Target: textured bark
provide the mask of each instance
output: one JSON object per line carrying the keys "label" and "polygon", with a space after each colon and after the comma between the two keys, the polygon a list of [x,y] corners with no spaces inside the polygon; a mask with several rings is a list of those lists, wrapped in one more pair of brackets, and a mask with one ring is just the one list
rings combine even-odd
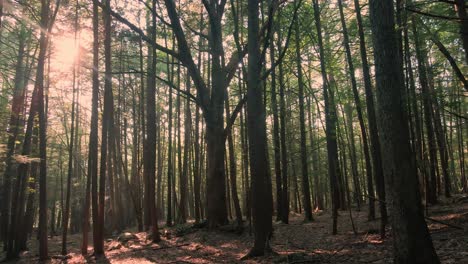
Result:
{"label": "textured bark", "polygon": [[395,29],[393,1],[370,0],[370,14],[373,37],[377,91],[377,100],[378,104],[380,141],[384,150],[382,154],[386,184],[389,195],[387,202],[390,206],[392,214],[392,227],[395,263],[439,263],[424,219],[416,177],[416,168],[413,160],[409,141],[408,118],[404,105],[402,90],[404,83],[400,57],[398,53],[398,43]]}
{"label": "textured bark", "polygon": [[248,128],[250,160],[250,170],[252,177],[251,183],[252,193],[252,209],[254,233],[254,243],[253,247],[247,256],[251,257],[255,256],[264,255],[266,251],[270,250],[268,241],[272,231],[272,205],[269,196],[267,153],[266,121],[265,116],[260,78],[261,55],[260,54],[258,37],[259,29],[259,9],[258,0],[249,0],[248,5],[248,88],[247,96]]}
{"label": "textured bark", "polygon": [[[156,161],[156,91],[156,81],[155,77],[156,65],[156,51],[153,47],[149,47],[148,66],[147,72],[148,72],[146,91],[146,132],[147,132],[145,145],[143,146],[144,154],[144,175],[146,188],[145,189],[145,194],[146,208],[145,212],[149,212],[150,216],[151,232],[153,242],[160,242],[160,237],[158,227],[156,211],[155,189]],[[156,11],[156,1],[152,0],[152,16],[151,25],[149,29],[151,38],[156,39],[156,18],[154,14]]]}

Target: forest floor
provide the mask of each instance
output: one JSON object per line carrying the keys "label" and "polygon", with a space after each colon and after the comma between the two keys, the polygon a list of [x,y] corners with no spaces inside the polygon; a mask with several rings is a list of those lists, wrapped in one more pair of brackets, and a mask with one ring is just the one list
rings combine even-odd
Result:
{"label": "forest floor", "polygon": [[[378,230],[379,221],[367,221],[367,212],[364,210],[360,212],[352,211],[357,236],[353,231],[348,211],[340,211],[338,230],[338,235],[332,236],[331,231],[331,218],[329,212],[315,212],[313,222],[304,223],[302,215],[291,215],[289,225],[274,223],[274,236],[271,242],[272,248],[278,254],[241,261],[240,258],[246,254],[252,244],[253,238],[249,234],[248,228],[240,235],[226,230],[222,231],[211,231],[193,228],[189,225],[160,229],[164,239],[158,244],[152,244],[146,240],[146,233],[134,233],[118,238],[109,238],[106,242],[106,258],[96,260],[92,256],[86,259],[79,254],[81,239],[81,234],[70,235],[68,246],[70,253],[65,260],[60,254],[61,237],[57,236],[50,239],[49,244],[51,263],[179,263],[333,263],[392,263],[392,245],[391,230],[387,229],[387,236],[386,240],[381,240]],[[429,208],[429,217],[454,226],[448,226],[428,219],[428,224],[435,247],[442,263],[468,264],[468,197],[463,198],[459,196],[448,200],[444,200],[440,204]],[[32,251],[23,252],[21,259],[16,263],[33,263],[37,261],[37,241],[31,241],[30,247]]]}

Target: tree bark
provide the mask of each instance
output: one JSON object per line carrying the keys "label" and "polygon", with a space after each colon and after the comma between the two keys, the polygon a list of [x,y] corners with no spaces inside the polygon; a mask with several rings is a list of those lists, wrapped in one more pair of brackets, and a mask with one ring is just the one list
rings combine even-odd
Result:
{"label": "tree bark", "polygon": [[247,256],[251,257],[264,255],[266,250],[270,250],[268,241],[272,232],[272,205],[269,198],[268,183],[267,148],[266,125],[260,77],[261,68],[261,57],[259,47],[258,35],[259,31],[259,9],[258,0],[248,0],[248,7],[248,93],[247,91],[248,130],[250,162],[252,197],[252,209],[254,232],[254,243],[253,247]]}
{"label": "tree bark", "polygon": [[421,46],[421,37],[418,33],[413,19],[413,32],[415,40],[416,55],[418,66],[419,80],[422,92],[424,113],[424,122],[426,129],[429,154],[429,175],[426,179],[426,188],[427,202],[433,204],[437,204],[436,179],[436,165],[437,161],[436,144],[432,120],[433,110],[430,96],[427,72],[427,64],[426,66],[427,59],[423,52],[425,52]]}
{"label": "tree bark", "polygon": [[302,68],[301,61],[300,41],[299,22],[297,18],[294,22],[295,23],[296,65],[298,80],[298,84],[299,92],[298,90],[299,108],[300,138],[301,167],[302,177],[301,183],[302,185],[302,197],[305,216],[305,221],[311,221],[313,220],[311,203],[310,196],[309,175],[308,170],[308,164],[307,149],[306,138],[304,102],[304,88]]}
{"label": "tree bark", "polygon": [[408,118],[405,110],[402,89],[404,85],[400,56],[398,54],[398,43],[395,29],[393,1],[370,0],[370,14],[373,37],[377,92],[380,140],[383,148],[383,163],[386,182],[389,193],[387,201],[392,211],[392,227],[395,263],[440,263],[435,251],[424,219],[416,177],[416,168],[411,155],[408,130]]}
{"label": "tree bark", "polygon": [[46,0],[41,0],[41,20],[40,24],[41,30],[41,36],[39,42],[39,50],[38,65],[36,71],[37,99],[39,118],[39,139],[40,145],[39,149],[40,163],[39,186],[39,228],[38,232],[39,242],[39,259],[44,260],[48,259],[47,223],[47,152],[46,131],[47,127],[44,90],[44,69],[45,59],[48,48],[48,38],[47,36],[49,20],[49,4]]}
{"label": "tree bark", "polygon": [[329,86],[327,75],[326,66],[322,36],[322,31],[318,1],[314,0],[313,3],[315,23],[318,36],[318,42],[320,57],[321,72],[323,84],[323,94],[325,105],[326,129],[326,137],[328,157],[328,170],[330,182],[332,205],[332,217],[333,221],[332,228],[332,233],[337,234],[337,222],[339,203],[339,193],[338,189],[339,173],[338,151],[336,133],[336,112],[333,94],[332,90]]}
{"label": "tree bark", "polygon": [[[153,47],[149,47],[148,66],[147,72],[148,72],[146,91],[146,133],[147,131],[146,143],[144,146],[144,161],[145,185],[147,185],[145,196],[147,210],[144,210],[150,214],[150,218],[152,241],[155,243],[160,241],[160,237],[158,229],[156,210],[155,190],[156,160],[156,90],[156,82],[155,78],[156,64],[156,51]],[[154,14],[156,11],[156,0],[152,0],[152,16],[151,25],[149,29],[151,38],[156,39],[156,18]]]}

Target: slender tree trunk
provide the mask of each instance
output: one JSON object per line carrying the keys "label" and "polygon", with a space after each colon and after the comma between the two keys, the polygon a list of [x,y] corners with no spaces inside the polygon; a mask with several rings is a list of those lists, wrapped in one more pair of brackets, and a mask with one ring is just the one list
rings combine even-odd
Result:
{"label": "slender tree trunk", "polygon": [[[282,203],[283,199],[282,194],[283,193],[282,186],[281,158],[279,123],[278,109],[277,102],[276,79],[276,70],[272,65],[271,78],[271,109],[273,113],[273,139],[274,161],[275,168],[276,190],[276,221],[280,221],[282,218]],[[272,32],[270,36],[270,62],[273,64],[275,60],[275,53],[274,32]]]}
{"label": "slender tree trunk", "polygon": [[[357,87],[354,64],[353,64],[351,51],[349,43],[349,39],[347,27],[345,20],[343,9],[342,0],[338,0],[338,4],[340,13],[340,18],[343,31],[343,36],[344,38],[343,43],[345,48],[348,67],[349,72],[351,80],[353,96],[358,118],[361,131],[361,135],[363,139],[366,168],[367,173],[371,173],[371,162],[369,154],[369,147],[367,141],[367,136],[366,129],[362,112],[362,108]],[[353,177],[354,187],[354,198],[357,203],[358,208],[360,208],[361,195],[357,171],[357,166],[356,153],[355,149],[353,128],[352,123],[352,109],[348,107],[346,111],[348,118],[348,124],[350,136],[351,158],[351,164]]]}
{"label": "slender tree trunk", "polygon": [[[234,142],[232,134],[233,127],[227,133],[228,148],[229,160],[230,184],[231,194],[232,199],[238,227],[241,228],[243,224],[242,215],[239,199],[237,191],[237,168],[236,170],[237,165],[236,160],[234,146]],[[226,116],[230,116],[231,114],[229,103],[226,98],[225,105]],[[227,90],[226,92],[226,97],[229,98]]]}
{"label": "slender tree trunk", "polygon": [[[281,221],[286,224],[290,223],[289,222],[289,204],[288,181],[288,160],[286,142],[286,111],[285,86],[283,65],[284,64],[280,63],[278,68],[279,72],[279,84],[280,106],[280,139],[281,161],[281,171],[282,177],[281,182],[282,186],[281,203]],[[278,30],[277,46],[278,50],[281,50],[281,32],[282,31]],[[278,21],[278,26],[282,22]]]}
{"label": "slender tree trunk", "polygon": [[[24,28],[21,28],[18,46],[18,53],[16,59],[16,65],[14,81],[14,86],[10,118],[9,117],[7,150],[5,162],[6,164],[3,184],[2,201],[1,235],[5,249],[9,252],[7,258],[16,258],[19,252],[12,252],[11,236],[9,234],[13,228],[10,229],[11,225],[17,224],[16,223],[13,215],[12,217],[13,221],[10,221],[11,214],[14,214],[14,208],[17,203],[14,198],[16,197],[17,191],[12,193],[12,183],[14,172],[13,166],[14,162],[15,145],[20,132],[21,117],[24,107],[25,88],[24,77],[25,66],[24,65],[24,61],[26,38]],[[23,155],[26,143],[31,141],[31,135],[25,136],[23,147]],[[19,172],[17,177],[14,189],[18,190],[16,185],[20,184],[22,176]],[[23,167],[28,166],[25,164],[20,164],[19,167]],[[31,108],[31,110],[37,111],[35,109]],[[36,114],[33,111],[33,116]]]}
{"label": "slender tree trunk", "polygon": [[[172,94],[173,93],[169,92],[169,98],[168,105],[169,103],[168,114],[168,155],[167,184],[167,198],[166,203],[167,201],[166,224],[168,226],[172,226],[172,188],[173,168],[172,161],[173,163],[172,145],[173,141],[172,140],[172,110],[173,112]],[[173,68],[170,74],[172,79],[173,73]]]}
{"label": "slender tree trunk", "polygon": [[307,154],[306,133],[305,125],[304,100],[304,86],[303,79],[301,53],[300,49],[299,22],[297,18],[294,22],[295,24],[296,63],[297,74],[298,78],[299,96],[299,112],[300,134],[300,151],[301,155],[302,189],[302,197],[305,215],[305,221],[311,221],[313,220],[311,203],[310,196],[309,175],[308,170],[308,159]]}
{"label": "slender tree trunk", "polygon": [[332,233],[337,234],[337,222],[339,203],[339,194],[338,187],[339,175],[338,150],[336,136],[336,111],[334,101],[333,92],[328,83],[324,50],[322,39],[322,31],[318,1],[314,0],[313,3],[315,23],[317,31],[321,70],[323,84],[323,94],[325,105],[326,127],[326,135],[328,158],[328,170],[330,179],[330,183],[332,202],[332,217],[333,221],[332,228]]}
{"label": "slender tree trunk", "polygon": [[429,150],[429,177],[426,178],[426,190],[428,201],[429,203],[433,204],[437,203],[436,180],[436,165],[437,161],[436,144],[432,120],[433,111],[431,101],[429,90],[429,86],[427,72],[427,66],[426,64],[427,60],[424,54],[422,47],[421,38],[416,28],[415,21],[413,21],[413,32],[415,39],[415,45],[417,57],[418,67],[419,79],[421,86],[423,99],[424,117],[424,122],[426,129],[428,146]]}
{"label": "slender tree trunk", "polygon": [[194,150],[195,154],[194,163],[194,191],[193,189],[194,195],[195,218],[195,223],[199,223],[201,219],[201,195],[200,191],[201,183],[201,172],[200,174],[201,169],[200,162],[201,157],[200,145],[201,143],[199,133],[200,128],[199,126],[200,118],[199,107],[197,106],[195,114],[195,133]]}
{"label": "slender tree trunk", "polygon": [[[76,63],[73,63],[72,76],[72,104],[71,115],[70,132],[70,136],[68,144],[68,164],[67,183],[66,190],[67,190],[65,206],[65,210],[63,214],[62,242],[61,255],[67,255],[67,236],[69,224],[70,208],[70,202],[72,189],[71,180],[72,182],[74,163],[74,155],[75,133],[75,118],[76,110],[75,112],[76,94],[77,96],[76,87]],[[78,21],[78,7],[76,7],[75,20],[75,36],[77,31]]]}
{"label": "slender tree trunk", "polygon": [[[155,243],[160,241],[157,219],[156,210],[155,192],[156,158],[156,98],[155,99],[156,89],[155,75],[156,67],[156,50],[151,46],[150,48],[149,46],[147,87],[146,100],[146,130],[147,134],[146,143],[144,146],[144,161],[145,185],[148,185],[145,189],[145,199],[148,204],[144,204],[147,208],[146,212],[149,212],[150,218],[152,241]],[[149,31],[152,39],[156,39],[156,18],[154,14],[156,11],[156,0],[152,0],[152,22]]]}
{"label": "slender tree trunk", "polygon": [[[92,20],[93,26],[93,59],[92,82],[92,99],[91,122],[89,148],[88,175],[91,179],[92,216],[93,226],[93,240],[94,250],[99,249],[101,244],[101,252],[103,246],[100,241],[99,232],[98,197],[98,119],[99,111],[98,113],[99,90],[99,42],[99,13],[97,4],[93,1],[93,16]],[[83,239],[83,245],[82,250],[84,250],[84,244],[88,241]]]}
{"label": "slender tree trunk", "polygon": [[104,98],[104,106],[102,127],[101,146],[101,155],[99,177],[99,195],[97,227],[97,238],[95,241],[94,250],[95,256],[100,256],[104,255],[104,214],[106,183],[107,159],[109,145],[110,131],[112,131],[113,121],[113,95],[112,90],[111,57],[111,27],[110,4],[110,0],[106,0],[104,10],[104,47],[105,69]]}
{"label": "slender tree trunk", "polygon": [[[357,21],[360,46],[360,53],[362,62],[364,82],[368,120],[373,165],[373,173],[370,164],[366,164],[367,188],[369,199],[368,203],[369,207],[369,214],[368,219],[371,220],[375,219],[375,209],[374,205],[375,201],[374,196],[374,190],[372,173],[375,179],[380,179],[379,183],[382,188],[383,184],[383,176],[380,150],[375,113],[374,100],[372,85],[366,47],[364,31],[359,0],[354,0],[354,3]],[[365,160],[369,155],[365,153],[369,151],[365,148],[366,137],[362,137]],[[379,202],[380,207],[382,212],[385,205],[383,202]],[[384,199],[384,197],[379,197],[380,199]]]}
{"label": "slender tree trunk", "polygon": [[[190,101],[188,96],[185,103],[185,110],[184,117],[185,115],[184,128],[184,152],[181,171],[180,184],[180,206],[179,204],[180,219],[183,224],[187,221],[188,189],[189,169],[189,160],[191,141],[191,135],[192,125],[190,105]],[[190,80],[187,75],[186,82],[186,91],[190,93]]]}
{"label": "slender tree trunk", "polygon": [[41,28],[41,34],[39,42],[39,54],[36,72],[36,79],[39,120],[39,139],[40,145],[39,149],[40,163],[39,186],[39,235],[38,233],[39,241],[39,257],[40,261],[48,259],[47,223],[47,152],[46,131],[47,127],[44,91],[44,68],[46,53],[48,49],[48,36],[47,36],[49,20],[49,1],[41,0],[41,20],[40,24]]}

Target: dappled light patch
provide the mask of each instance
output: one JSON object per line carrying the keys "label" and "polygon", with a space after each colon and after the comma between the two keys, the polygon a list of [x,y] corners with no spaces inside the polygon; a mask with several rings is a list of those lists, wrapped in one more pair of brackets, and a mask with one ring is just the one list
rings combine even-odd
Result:
{"label": "dappled light patch", "polygon": [[[168,239],[164,238],[160,243],[152,243],[147,238],[147,233],[128,230],[105,242],[106,254],[106,259],[96,261],[93,256],[84,257],[80,255],[81,235],[77,234],[69,236],[69,253],[66,260],[68,264],[89,263],[120,263],[124,264],[141,263],[254,263],[392,263],[392,241],[391,232],[387,232],[389,236],[383,241],[378,233],[368,232],[378,226],[378,220],[367,222],[367,213],[353,211],[354,220],[359,235],[353,234],[349,218],[345,213],[341,212],[339,219],[339,234],[334,236],[330,235],[330,213],[325,211],[320,214],[314,214],[315,222],[303,223],[303,215],[292,215],[290,225],[274,224],[275,233],[270,244],[277,255],[269,255],[262,257],[257,257],[241,262],[240,260],[249,250],[253,239],[248,233],[248,226],[243,234],[239,235],[229,232],[200,229],[186,233],[182,236],[174,236]],[[442,225],[441,223],[428,223],[437,252],[441,259],[442,263],[465,263],[468,258],[468,241],[464,231]],[[444,205],[431,207],[429,213],[434,218],[456,224],[468,228],[468,203],[462,206]],[[31,240],[29,246],[32,250],[23,252],[19,263],[30,263],[37,259],[37,240]],[[50,256],[60,256],[59,248],[61,240],[58,235],[49,239],[51,249]],[[121,241],[125,232],[131,233],[130,238],[125,244]],[[52,258],[50,263],[64,263],[62,259]],[[175,233],[174,228],[166,228],[168,232]],[[88,251],[91,255],[93,251],[92,246],[88,246]]]}

